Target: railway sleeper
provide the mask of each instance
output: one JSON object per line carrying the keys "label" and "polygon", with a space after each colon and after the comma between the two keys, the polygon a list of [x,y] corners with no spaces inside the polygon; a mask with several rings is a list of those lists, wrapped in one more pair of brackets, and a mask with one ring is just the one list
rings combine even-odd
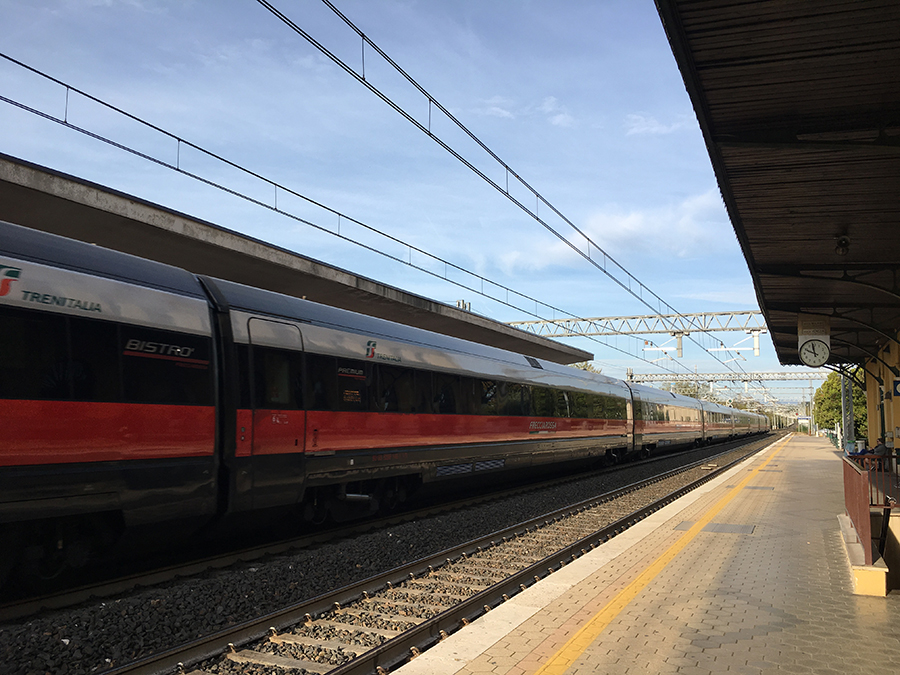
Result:
{"label": "railway sleeper", "polygon": [[476,562],[467,570],[473,574],[467,574],[467,577],[478,579],[482,579],[490,585],[505,578],[507,575],[493,567],[482,567]]}
{"label": "railway sleeper", "polygon": [[499,574],[491,577],[480,575],[470,574],[467,572],[460,574],[449,569],[441,578],[452,584],[465,585],[474,588],[487,588],[495,584],[497,580],[502,580],[505,575]]}
{"label": "railway sleeper", "polygon": [[[299,630],[305,630],[315,628],[313,627],[326,628],[340,632],[347,632],[351,634],[368,634],[389,639],[401,634],[404,631],[363,626],[332,621],[325,619],[316,619],[311,622],[305,624],[299,627]],[[299,635],[299,633],[292,633],[292,635]]]}
{"label": "railway sleeper", "polygon": [[439,606],[449,603],[457,602],[472,595],[460,595],[455,593],[451,590],[445,591],[433,591],[414,589],[399,588],[389,591],[390,595],[380,595],[369,599],[365,603],[383,603],[406,604],[409,599],[416,603]]}
{"label": "railway sleeper", "polygon": [[511,567],[510,558],[515,556],[516,564],[524,567],[544,559],[547,556],[539,554],[535,556],[529,552],[510,551],[490,556],[487,561],[491,563],[500,563],[507,567]]}
{"label": "railway sleeper", "polygon": [[283,634],[269,637],[269,642],[277,645],[284,644],[298,645],[337,651],[341,650],[348,655],[357,656],[370,648],[366,647],[352,645],[347,642],[343,642],[335,640],[323,640],[296,635],[288,634]]}
{"label": "railway sleeper", "polygon": [[[482,584],[454,581],[440,577],[434,577],[426,579],[419,579],[408,581],[406,586],[394,589],[415,594],[427,594],[436,592],[427,587],[437,585],[451,589],[466,591],[478,591],[483,590],[493,585],[493,583]],[[423,588],[416,588],[420,586]]]}
{"label": "railway sleeper", "polygon": [[[421,618],[396,614],[388,614],[363,608],[350,608],[341,610],[332,618],[348,617],[352,617],[362,621],[370,621],[374,619],[381,620],[398,624],[408,624],[417,625],[423,622]],[[353,624],[351,623],[346,625],[358,626],[360,624]]]}
{"label": "railway sleeper", "polygon": [[324,674],[336,668],[335,664],[316,662],[296,659],[279,655],[246,650],[239,652],[226,654],[227,660],[241,664],[269,666],[286,669],[305,670],[312,673]]}
{"label": "railway sleeper", "polygon": [[[406,599],[374,598],[368,602],[373,603],[378,611],[385,615],[384,609],[388,612],[395,609],[400,610],[411,610],[417,615],[424,609],[444,609],[460,602],[467,598],[445,595],[434,597],[424,597],[420,599],[417,598],[415,602],[411,602]],[[388,614],[397,618],[408,618],[410,615],[400,615]]]}

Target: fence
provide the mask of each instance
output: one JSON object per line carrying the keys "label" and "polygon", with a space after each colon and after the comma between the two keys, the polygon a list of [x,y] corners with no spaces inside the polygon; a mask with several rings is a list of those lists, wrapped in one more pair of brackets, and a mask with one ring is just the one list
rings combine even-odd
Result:
{"label": "fence", "polygon": [[[887,521],[891,510],[899,508],[898,497],[900,490],[898,486],[898,476],[892,471],[893,457],[856,456],[843,458],[844,466],[843,470],[845,507],[864,549],[866,566],[873,563],[872,539],[870,509],[875,508],[884,509],[883,530],[886,530]],[[879,536],[880,549],[883,550],[886,531]]]}

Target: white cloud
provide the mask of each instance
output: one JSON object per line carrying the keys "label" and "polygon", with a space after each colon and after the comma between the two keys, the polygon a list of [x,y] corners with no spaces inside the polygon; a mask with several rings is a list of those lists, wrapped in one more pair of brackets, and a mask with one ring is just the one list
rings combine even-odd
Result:
{"label": "white cloud", "polygon": [[715,287],[711,286],[709,280],[679,281],[678,287],[679,291],[674,297],[701,301],[705,303],[720,303],[729,307],[734,311],[738,308],[748,307],[754,309],[758,309],[758,304],[752,284],[742,279],[731,282],[720,280],[716,280]]}
{"label": "white cloud", "polygon": [[542,102],[539,108],[543,113],[549,114],[554,113],[560,109],[558,101],[555,97],[546,97]]}
{"label": "white cloud", "polygon": [[548,97],[544,99],[538,109],[546,115],[550,124],[566,128],[574,126],[574,119],[563,106],[561,106],[555,97]]}
{"label": "white cloud", "polygon": [[660,122],[654,117],[643,114],[628,114],[625,119],[626,135],[647,134],[656,135],[669,134],[685,126],[687,120],[681,119],[667,125]]}
{"label": "white cloud", "polygon": [[533,118],[542,114],[551,125],[562,127],[574,127],[575,119],[564,106],[560,105],[556,97],[547,97],[537,104],[531,103],[523,107],[517,106],[516,102],[500,96],[496,96],[485,101],[483,106],[473,109],[473,114],[511,119],[524,118]]}
{"label": "white cloud", "polygon": [[[706,258],[718,258],[735,247],[734,235],[718,191],[714,188],[705,193],[689,197],[678,203],[655,208],[624,210],[614,206],[598,210],[591,214],[581,228],[596,244],[641,279],[641,265],[669,268],[673,260],[694,261]],[[492,237],[479,250],[479,255],[473,264],[484,274],[494,267],[513,279],[554,268],[587,269],[587,264],[571,246],[546,232],[532,231],[526,237],[514,226],[508,229],[494,227]],[[584,253],[588,246],[581,236],[551,220],[550,224]],[[592,258],[597,259],[598,252],[592,247]],[[471,260],[476,257],[467,249],[467,257]]]}
{"label": "white cloud", "polygon": [[589,216],[586,228],[593,240],[612,255],[627,254],[629,258],[636,254],[656,258],[675,257],[683,259],[696,259],[734,247],[733,232],[718,191],[714,189],[705,193],[690,197],[679,203],[657,208],[624,212],[614,208],[598,211]]}
{"label": "white cloud", "polygon": [[487,116],[514,119],[515,115],[509,109],[514,105],[511,100],[496,96],[484,101],[484,106],[472,110],[475,114]]}
{"label": "white cloud", "polygon": [[505,109],[498,106],[491,106],[483,110],[483,113],[485,115],[512,119],[514,116],[511,112]]}

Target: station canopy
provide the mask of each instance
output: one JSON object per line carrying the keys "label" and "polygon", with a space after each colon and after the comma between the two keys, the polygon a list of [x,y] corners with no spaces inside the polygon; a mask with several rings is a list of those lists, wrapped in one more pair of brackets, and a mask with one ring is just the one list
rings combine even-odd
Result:
{"label": "station canopy", "polygon": [[729,0],[657,0],[658,9],[701,127],[723,197],[752,277],[781,364],[798,364],[798,318],[800,314],[829,317],[832,348],[831,364],[861,363],[895,340],[900,323],[900,13],[898,0],[764,0],[752,2]]}
{"label": "station canopy", "polygon": [[195,218],[108,188],[0,153],[0,220],[76,239],[176,266],[190,271],[287,294],[534,357],[565,364],[591,360],[592,354],[452,306],[422,297]]}

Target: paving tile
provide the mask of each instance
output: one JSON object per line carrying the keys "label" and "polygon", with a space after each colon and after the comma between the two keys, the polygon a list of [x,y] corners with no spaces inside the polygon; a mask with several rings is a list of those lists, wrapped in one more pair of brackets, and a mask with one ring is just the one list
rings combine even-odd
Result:
{"label": "paving tile", "polygon": [[[756,473],[749,485],[774,487],[770,490],[742,490],[712,518],[715,523],[753,527],[751,534],[706,531],[698,534],[573,661],[566,674],[645,673],[780,675],[786,673],[823,675],[893,673],[900,660],[900,594],[877,599],[854,596],[836,517],[844,511],[840,461],[829,444],[817,439],[794,437],[771,464],[778,464],[778,472]],[[751,471],[742,469],[685,502],[672,504],[659,528],[624,549],[580,583],[526,621],[507,638],[498,641],[488,661],[477,659],[446,674],[480,675],[488,665],[499,675],[531,675],[601,608],[684,533],[674,530],[680,522],[697,522]],[[768,460],[767,454],[751,461],[750,470]],[[429,675],[443,675],[443,671],[428,670]]]}

